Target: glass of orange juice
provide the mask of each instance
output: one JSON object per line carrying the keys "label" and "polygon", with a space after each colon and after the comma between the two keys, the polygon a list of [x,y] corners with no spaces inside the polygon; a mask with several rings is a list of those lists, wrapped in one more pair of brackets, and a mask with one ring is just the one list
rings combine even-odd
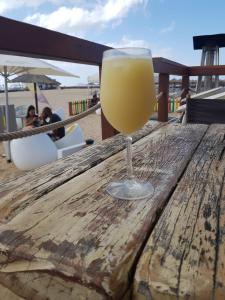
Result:
{"label": "glass of orange juice", "polygon": [[116,182],[112,182],[107,186],[106,191],[112,196],[119,199],[132,200],[142,199],[147,197],[151,197],[154,191],[152,184],[144,181],[135,177],[133,173],[132,158],[132,140],[131,133],[141,128],[149,119],[154,110],[154,106],[156,101],[154,81],[154,76],[151,53],[150,49],[138,48],[122,48],[120,49],[111,49],[104,52],[103,57],[101,80],[101,92],[100,96],[102,109],[107,120],[113,127],[126,136],[127,152],[127,178]]}

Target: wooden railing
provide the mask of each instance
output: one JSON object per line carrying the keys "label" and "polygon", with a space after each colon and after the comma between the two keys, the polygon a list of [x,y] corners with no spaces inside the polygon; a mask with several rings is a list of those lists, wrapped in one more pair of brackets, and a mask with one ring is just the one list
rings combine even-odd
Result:
{"label": "wooden railing", "polygon": [[[82,39],[57,32],[36,26],[17,21],[2,17],[0,17],[0,53],[10,54],[47,59],[66,61],[70,62],[95,65],[99,67],[99,73],[101,73],[102,56],[104,51],[111,48],[107,46]],[[158,120],[165,123],[168,119],[168,107],[169,83],[169,75],[175,75],[182,76],[182,92],[181,97],[185,97],[189,89],[189,76],[210,75],[225,75],[225,65],[199,67],[201,66],[193,66],[189,67],[185,65],[160,57],[155,57],[153,61],[154,72],[159,74],[159,92]],[[102,137],[107,138],[117,133],[117,131],[108,123],[103,114],[102,115]]]}

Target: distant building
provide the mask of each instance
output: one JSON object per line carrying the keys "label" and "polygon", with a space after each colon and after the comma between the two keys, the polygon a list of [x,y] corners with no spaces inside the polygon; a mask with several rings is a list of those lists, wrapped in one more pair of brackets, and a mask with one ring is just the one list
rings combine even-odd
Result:
{"label": "distant building", "polygon": [[57,89],[62,84],[60,83],[54,79],[51,78],[45,75],[33,74],[27,73],[29,74],[23,74],[18,76],[10,81],[11,83],[19,85],[26,83],[26,84],[30,83],[34,83],[38,84],[39,88],[42,90],[53,89]]}
{"label": "distant building", "polygon": [[56,79],[51,79],[52,82],[50,83],[38,83],[39,88],[42,90],[57,89],[60,87],[61,83],[55,80]]}

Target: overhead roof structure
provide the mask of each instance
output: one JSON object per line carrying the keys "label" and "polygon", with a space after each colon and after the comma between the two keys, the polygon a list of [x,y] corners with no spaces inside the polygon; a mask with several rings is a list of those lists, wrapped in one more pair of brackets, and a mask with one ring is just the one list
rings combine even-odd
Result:
{"label": "overhead roof structure", "polygon": [[193,38],[193,44],[194,50],[202,49],[204,47],[216,47],[216,46],[220,48],[223,47],[225,47],[225,34],[215,34],[211,35],[207,35],[195,36]]}

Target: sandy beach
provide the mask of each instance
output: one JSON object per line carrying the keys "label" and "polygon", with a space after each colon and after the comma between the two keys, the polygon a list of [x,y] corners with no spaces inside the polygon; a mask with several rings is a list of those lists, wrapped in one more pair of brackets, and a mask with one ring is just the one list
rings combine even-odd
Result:
{"label": "sandy beach", "polygon": [[[50,90],[42,91],[48,101],[50,105],[53,110],[58,108],[63,107],[65,114],[65,118],[69,118],[68,101],[82,100],[80,99],[85,98],[91,97],[90,90],[86,89],[64,89],[62,90]],[[100,116],[94,113],[76,122],[81,126],[85,139],[90,138],[94,139],[97,142],[101,140],[101,123]],[[0,182],[11,180],[15,178],[24,174],[25,172],[19,170],[15,167],[13,163],[7,163],[6,159],[3,157],[4,151],[2,142],[0,144]],[[28,91],[23,92],[9,92],[9,100],[10,104],[14,104],[16,107],[22,105],[30,106],[29,105],[34,103],[34,97],[32,93]],[[4,93],[0,93],[0,104],[4,106],[5,100]],[[41,112],[43,107],[48,105],[40,103],[39,107]]]}

